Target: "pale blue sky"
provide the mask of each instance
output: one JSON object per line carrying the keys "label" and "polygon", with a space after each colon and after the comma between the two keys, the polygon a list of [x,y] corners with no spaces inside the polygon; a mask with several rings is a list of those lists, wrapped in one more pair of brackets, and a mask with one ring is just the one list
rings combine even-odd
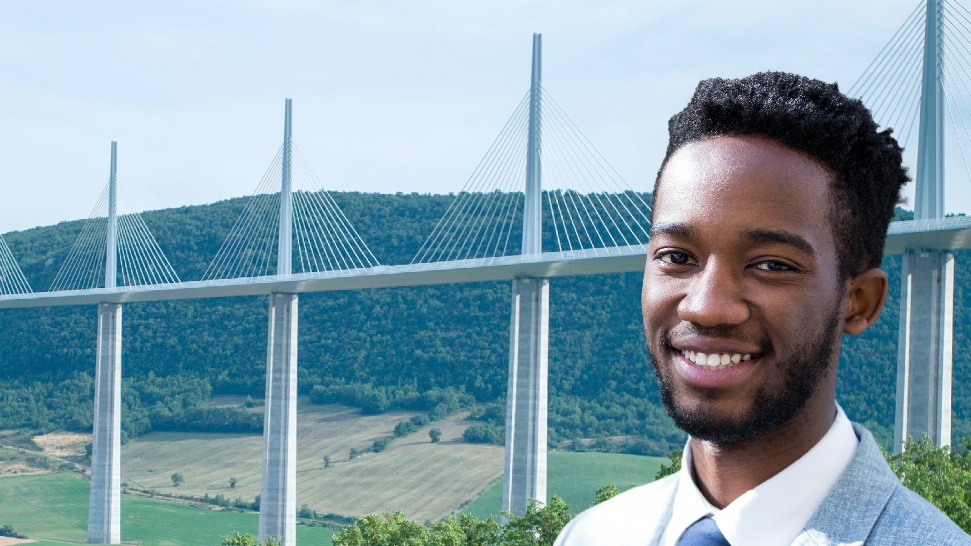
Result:
{"label": "pale blue sky", "polygon": [[[205,203],[251,193],[280,145],[284,97],[294,99],[294,141],[328,190],[449,193],[460,189],[528,87],[531,32],[544,33],[544,86],[634,189],[649,190],[666,144],[666,120],[686,103],[699,78],[742,75],[766,69],[793,71],[850,87],[916,5],[916,0],[779,2],[775,1],[528,1],[304,2],[266,1],[194,2],[0,2],[0,205],[0,233],[87,217],[108,177],[109,141],[119,140],[119,178],[134,207],[141,210]],[[949,168],[948,211],[971,210],[971,193],[964,167]]]}

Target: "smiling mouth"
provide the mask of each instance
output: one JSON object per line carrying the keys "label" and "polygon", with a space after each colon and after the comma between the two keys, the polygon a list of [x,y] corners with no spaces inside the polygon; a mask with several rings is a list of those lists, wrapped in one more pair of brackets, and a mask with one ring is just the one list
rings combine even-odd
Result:
{"label": "smiling mouth", "polygon": [[697,366],[703,369],[712,371],[725,369],[733,366],[738,363],[751,360],[754,356],[751,354],[708,354],[687,350],[689,351],[680,351],[682,355]]}

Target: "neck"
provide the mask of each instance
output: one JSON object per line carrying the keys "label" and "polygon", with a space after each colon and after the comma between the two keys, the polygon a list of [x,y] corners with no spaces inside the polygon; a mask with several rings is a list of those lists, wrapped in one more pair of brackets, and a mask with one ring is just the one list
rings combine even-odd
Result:
{"label": "neck", "polygon": [[821,400],[813,400],[791,421],[777,430],[748,442],[726,445],[722,445],[691,438],[689,444],[693,462],[692,474],[699,489],[711,504],[721,510],[745,493],[779,473],[808,452],[830,429],[836,417],[836,408],[834,396],[830,395]]}

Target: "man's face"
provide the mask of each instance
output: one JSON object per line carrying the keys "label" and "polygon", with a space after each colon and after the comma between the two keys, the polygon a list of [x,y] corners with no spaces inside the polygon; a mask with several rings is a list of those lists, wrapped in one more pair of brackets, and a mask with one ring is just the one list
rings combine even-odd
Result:
{"label": "man's face", "polygon": [[791,420],[819,390],[819,382],[834,375],[841,324],[843,287],[839,277],[836,247],[829,219],[831,175],[817,162],[776,142],[756,137],[721,137],[687,145],[671,156],[661,176],[644,279],[642,300],[647,343],[666,407],[679,426],[696,438],[724,444],[746,441],[775,430]]}

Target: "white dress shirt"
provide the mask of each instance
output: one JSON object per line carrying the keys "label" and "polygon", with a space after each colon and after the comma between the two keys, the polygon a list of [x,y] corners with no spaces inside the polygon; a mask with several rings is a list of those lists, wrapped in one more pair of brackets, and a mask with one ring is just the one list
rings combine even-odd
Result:
{"label": "white dress shirt", "polygon": [[768,480],[748,491],[722,510],[717,509],[708,502],[693,481],[691,450],[685,447],[672,516],[661,538],[660,546],[675,546],[685,530],[700,518],[711,515],[725,537],[732,546],[787,546],[791,545],[853,458],[859,444],[850,422],[841,408],[837,404],[837,416],[830,429],[818,443],[798,460]]}

